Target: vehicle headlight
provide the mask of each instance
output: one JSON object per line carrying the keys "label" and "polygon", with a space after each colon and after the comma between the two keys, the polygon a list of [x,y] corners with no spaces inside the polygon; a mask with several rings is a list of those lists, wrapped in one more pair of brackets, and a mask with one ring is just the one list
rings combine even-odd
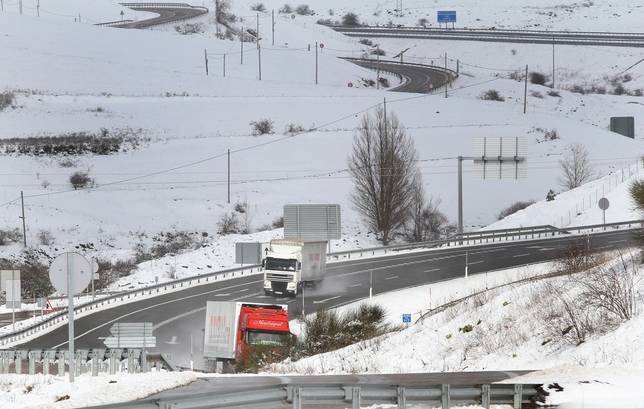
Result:
{"label": "vehicle headlight", "polygon": [[270,290],[271,286],[271,282],[267,280],[265,281],[264,282],[264,288],[269,288]]}
{"label": "vehicle headlight", "polygon": [[296,287],[294,282],[289,282],[287,285],[287,290],[295,290]]}

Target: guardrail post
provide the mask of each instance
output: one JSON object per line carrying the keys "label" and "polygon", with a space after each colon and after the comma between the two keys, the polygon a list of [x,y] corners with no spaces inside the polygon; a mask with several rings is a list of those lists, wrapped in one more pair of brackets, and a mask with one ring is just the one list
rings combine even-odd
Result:
{"label": "guardrail post", "polygon": [[109,374],[113,376],[116,372],[116,350],[112,349],[111,351],[110,349],[109,366]]}
{"label": "guardrail post", "polygon": [[134,352],[131,350],[128,351],[127,361],[128,369],[128,373],[133,374],[134,372]]}
{"label": "guardrail post", "polygon": [[68,351],[59,351],[58,354],[58,376],[63,377],[64,377],[65,373],[65,362],[68,356]]}
{"label": "guardrail post", "polygon": [[302,398],[301,394],[302,390],[302,387],[294,387],[293,390],[293,398],[292,396],[293,409],[301,409],[302,405]]}
{"label": "guardrail post", "polygon": [[12,351],[1,351],[0,354],[0,373],[4,374],[8,374],[9,372],[10,358],[11,360],[10,354],[14,354],[13,353]]}
{"label": "guardrail post", "polygon": [[448,384],[443,384],[442,387],[442,393],[441,397],[442,409],[450,409],[450,385]]}
{"label": "guardrail post", "polygon": [[354,386],[352,389],[352,409],[360,409],[361,405],[361,388],[358,386]]}
{"label": "guardrail post", "polygon": [[[29,375],[34,375],[36,371],[35,372],[36,362],[36,351],[30,351],[28,352],[29,366]],[[40,351],[38,351],[38,355],[40,355]]]}
{"label": "guardrail post", "polygon": [[50,353],[52,352],[49,350],[44,350],[43,353],[43,375],[49,375],[50,366],[51,360]]}
{"label": "guardrail post", "polygon": [[15,354],[14,360],[14,364],[15,374],[20,375],[22,374],[22,355],[20,351],[16,351]]}
{"label": "guardrail post", "polygon": [[405,409],[406,407],[406,399],[405,388],[398,387],[397,392],[397,409]]}
{"label": "guardrail post", "polygon": [[490,385],[482,385],[481,406],[485,409],[489,409],[490,407]]}
{"label": "guardrail post", "polygon": [[522,385],[520,384],[515,384],[514,387],[514,393],[513,408],[516,409],[521,409],[522,397]]}

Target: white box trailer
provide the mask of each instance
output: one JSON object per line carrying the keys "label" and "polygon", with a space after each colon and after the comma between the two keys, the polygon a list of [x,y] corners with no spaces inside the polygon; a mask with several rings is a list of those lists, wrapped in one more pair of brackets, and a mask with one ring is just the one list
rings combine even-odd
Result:
{"label": "white box trailer", "polygon": [[299,293],[304,286],[314,288],[322,282],[326,275],[326,254],[327,240],[296,238],[287,239],[272,239],[262,262],[264,273],[264,290],[266,295],[284,295],[294,297]]}

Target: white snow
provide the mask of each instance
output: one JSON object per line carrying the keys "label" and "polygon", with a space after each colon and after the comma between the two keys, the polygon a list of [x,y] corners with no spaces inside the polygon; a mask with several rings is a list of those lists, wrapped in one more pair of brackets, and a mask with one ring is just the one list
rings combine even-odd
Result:
{"label": "white snow", "polygon": [[[19,15],[19,1],[3,1],[0,16],[1,77],[4,90],[16,92],[15,106],[0,112],[0,139],[82,132],[130,132],[139,136],[138,146],[114,156],[85,155],[75,160],[2,154],[0,161],[3,183],[0,192],[0,228],[22,229],[21,192],[24,197],[27,243],[53,256],[72,249],[92,258],[127,259],[138,242],[149,245],[156,234],[176,230],[208,234],[200,250],[143,264],[136,275],[113,286],[171,279],[179,264],[178,277],[234,266],[234,242],[267,240],[281,235],[280,229],[244,235],[218,236],[216,221],[238,202],[248,201],[253,229],[271,223],[288,203],[338,203],[342,206],[343,239],[332,243],[332,251],[377,246],[374,234],[366,231],[347,199],[352,184],[345,170],[354,132],[363,114],[386,100],[388,111],[396,114],[416,142],[427,192],[442,201],[440,209],[454,222],[457,215],[457,156],[472,156],[474,137],[528,137],[528,178],[524,180],[473,180],[471,163],[464,162],[464,218],[466,230],[550,224],[560,226],[601,223],[603,215],[596,202],[602,195],[610,200],[606,222],[639,219],[627,196],[628,181],[641,173],[642,97],[610,94],[615,76],[632,92],[644,89],[640,49],[387,39],[377,39],[388,60],[406,48],[405,61],[458,67],[461,74],[447,94],[415,95],[392,93],[363,86],[363,79],[375,79],[375,73],[337,59],[341,56],[360,57],[369,48],[314,23],[321,18],[339,19],[350,10],[368,24],[415,24],[423,17],[435,28],[436,10],[457,10],[459,27],[531,28],[545,30],[641,32],[642,6],[625,0],[576,2],[508,0],[488,2],[474,0],[436,1],[404,0],[404,17],[395,17],[396,0],[308,2],[317,15],[295,18],[277,13],[284,1],[264,1],[265,8],[276,11],[274,41],[270,14],[260,15],[261,55],[253,43],[245,43],[242,63],[240,42],[216,39],[211,13],[199,19],[205,26],[204,34],[179,35],[171,25],[151,30],[125,30],[91,25],[123,18],[141,20],[151,15],[124,8],[110,0],[22,0],[23,13]],[[544,353],[540,338],[514,352],[504,351],[472,359],[467,369],[544,369],[519,379],[525,382],[558,382],[566,389],[552,398],[567,407],[642,407],[644,395],[638,385],[644,380],[639,315],[615,331],[574,348],[560,348]],[[109,393],[117,385],[128,385],[128,375],[77,378],[74,386],[57,377],[0,375],[2,407],[79,407],[133,399],[192,381],[194,373],[136,375],[136,392]],[[357,358],[348,370],[390,372],[464,369],[449,360],[460,354],[458,349],[429,350],[428,338],[444,344],[448,327],[458,341],[458,324],[437,315],[381,342],[386,358],[377,363],[352,349],[312,359],[324,360],[325,368],[341,368],[342,353]],[[430,307],[492,285],[548,270],[544,264],[377,296],[374,301],[388,306],[392,321],[398,322],[402,312],[417,316]],[[583,143],[595,168],[605,177],[545,202],[549,188],[560,193],[558,161],[575,142]],[[551,77],[554,65],[557,97],[547,95],[550,88],[528,84],[527,113],[523,113],[524,83],[509,78],[512,73],[524,74],[526,66]],[[635,116],[635,140],[608,131],[612,116]],[[255,1],[234,1],[232,11],[242,18],[246,28],[257,28]],[[96,182],[92,189],[74,191],[67,180],[74,171],[86,171]],[[539,203],[496,223],[496,215],[509,204],[531,198]],[[250,122],[266,118],[274,121],[276,134],[253,136]],[[578,94],[565,90],[575,85],[605,87],[609,94]],[[495,317],[499,299],[520,299],[516,289],[490,301],[488,314]],[[0,247],[0,258],[19,258],[19,243]],[[482,101],[478,96],[490,89],[498,90],[506,102]],[[313,131],[294,136],[283,132],[290,123]],[[47,246],[38,239],[49,231],[54,242]],[[546,141],[543,132],[555,130],[560,138]],[[228,150],[230,154],[230,204],[227,185]],[[214,1],[196,1],[190,4],[214,8]],[[205,52],[208,56],[209,76],[205,71]],[[418,357],[428,356],[424,367]],[[53,402],[66,394],[70,399]]]}

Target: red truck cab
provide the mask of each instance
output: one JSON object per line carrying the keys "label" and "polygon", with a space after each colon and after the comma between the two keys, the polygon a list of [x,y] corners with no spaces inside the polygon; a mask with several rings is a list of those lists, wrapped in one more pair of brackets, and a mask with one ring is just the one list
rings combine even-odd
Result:
{"label": "red truck cab", "polygon": [[278,346],[285,341],[291,336],[289,325],[288,311],[281,306],[277,305],[262,305],[244,304],[240,309],[238,326],[236,355],[238,363],[243,362],[250,347],[258,345]]}

